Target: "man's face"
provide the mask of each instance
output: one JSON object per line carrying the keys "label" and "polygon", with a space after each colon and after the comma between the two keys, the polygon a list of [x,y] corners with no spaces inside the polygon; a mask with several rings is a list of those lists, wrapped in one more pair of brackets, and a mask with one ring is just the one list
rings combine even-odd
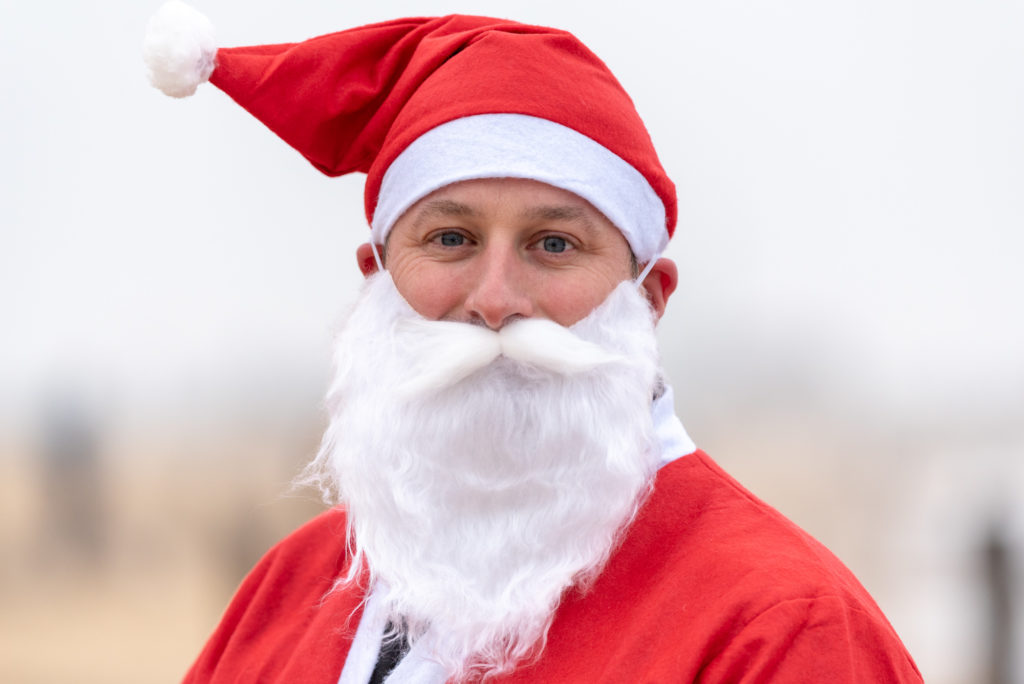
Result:
{"label": "man's face", "polygon": [[483,323],[494,330],[519,317],[543,317],[567,327],[579,321],[599,305],[618,284],[633,274],[630,248],[620,231],[588,202],[567,191],[532,180],[503,178],[465,181],[442,188],[417,202],[397,221],[390,234],[386,252],[386,265],[399,292],[418,313],[428,319]]}

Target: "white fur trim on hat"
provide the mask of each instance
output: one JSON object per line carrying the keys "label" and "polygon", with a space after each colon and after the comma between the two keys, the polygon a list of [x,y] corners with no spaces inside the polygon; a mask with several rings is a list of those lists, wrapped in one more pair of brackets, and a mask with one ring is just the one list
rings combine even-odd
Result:
{"label": "white fur trim on hat", "polygon": [[501,177],[533,179],[569,191],[589,202],[622,231],[639,262],[647,262],[663,251],[668,242],[665,209],[660,199],[642,174],[624,160],[595,141],[565,126],[540,118],[517,114],[485,114],[456,119],[430,130],[407,147],[388,168],[383,178],[371,228],[373,241],[382,244],[393,225],[409,207],[435,190],[459,181]]}
{"label": "white fur trim on hat", "polygon": [[213,27],[208,18],[180,0],[171,0],[163,5],[149,22],[143,46],[143,58],[148,68],[151,83],[167,95],[174,97],[186,97],[192,95],[200,84],[207,81],[214,69],[216,50]]}

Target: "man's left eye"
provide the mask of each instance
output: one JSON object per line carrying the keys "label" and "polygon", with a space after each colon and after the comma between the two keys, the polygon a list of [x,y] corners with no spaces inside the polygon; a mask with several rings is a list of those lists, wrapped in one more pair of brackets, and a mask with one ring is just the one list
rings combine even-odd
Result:
{"label": "man's left eye", "polygon": [[562,253],[570,246],[565,238],[554,236],[548,236],[543,239],[542,242],[543,249],[547,252],[554,253]]}

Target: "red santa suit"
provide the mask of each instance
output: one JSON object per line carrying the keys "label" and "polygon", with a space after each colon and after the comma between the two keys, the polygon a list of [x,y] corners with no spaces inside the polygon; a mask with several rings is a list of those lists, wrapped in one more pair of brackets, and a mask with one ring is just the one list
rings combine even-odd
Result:
{"label": "red santa suit", "polygon": [[[921,682],[921,676],[899,638],[869,594],[842,563],[820,543],[732,479],[709,456],[699,450],[669,462],[658,471],[653,491],[590,591],[567,590],[557,612],[540,659],[494,681],[505,683],[568,682],[622,684],[677,682]],[[345,551],[345,513],[336,508],[319,516],[271,549],[244,581],[185,682],[294,682],[336,684],[344,668],[350,681],[368,679],[379,641],[353,649],[356,632],[365,632],[365,587],[331,590],[351,562]],[[403,660],[389,681],[432,681],[429,666],[404,668],[412,677],[402,678]],[[672,425],[658,419],[664,446],[684,443]],[[362,661],[358,667],[345,668],[349,656]]]}

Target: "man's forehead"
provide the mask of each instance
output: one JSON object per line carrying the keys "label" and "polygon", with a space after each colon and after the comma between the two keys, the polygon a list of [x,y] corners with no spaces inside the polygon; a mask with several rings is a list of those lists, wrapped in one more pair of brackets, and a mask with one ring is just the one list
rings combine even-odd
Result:
{"label": "man's forehead", "polygon": [[[414,208],[413,213],[419,218],[457,216],[476,217],[485,213],[484,208],[479,202],[467,201],[459,201],[447,198],[435,198],[424,201],[421,206]],[[516,213],[523,218],[532,219],[558,221],[566,221],[589,220],[590,211],[586,207],[579,204],[538,204],[519,207]]]}
{"label": "man's forehead", "polygon": [[478,218],[498,208],[507,211],[524,220],[537,221],[558,221],[573,222],[592,228],[595,221],[608,222],[606,218],[586,200],[573,193],[551,185],[530,179],[500,178],[464,181],[447,186],[432,193],[415,204],[407,214],[418,223],[433,218],[455,217]]}

